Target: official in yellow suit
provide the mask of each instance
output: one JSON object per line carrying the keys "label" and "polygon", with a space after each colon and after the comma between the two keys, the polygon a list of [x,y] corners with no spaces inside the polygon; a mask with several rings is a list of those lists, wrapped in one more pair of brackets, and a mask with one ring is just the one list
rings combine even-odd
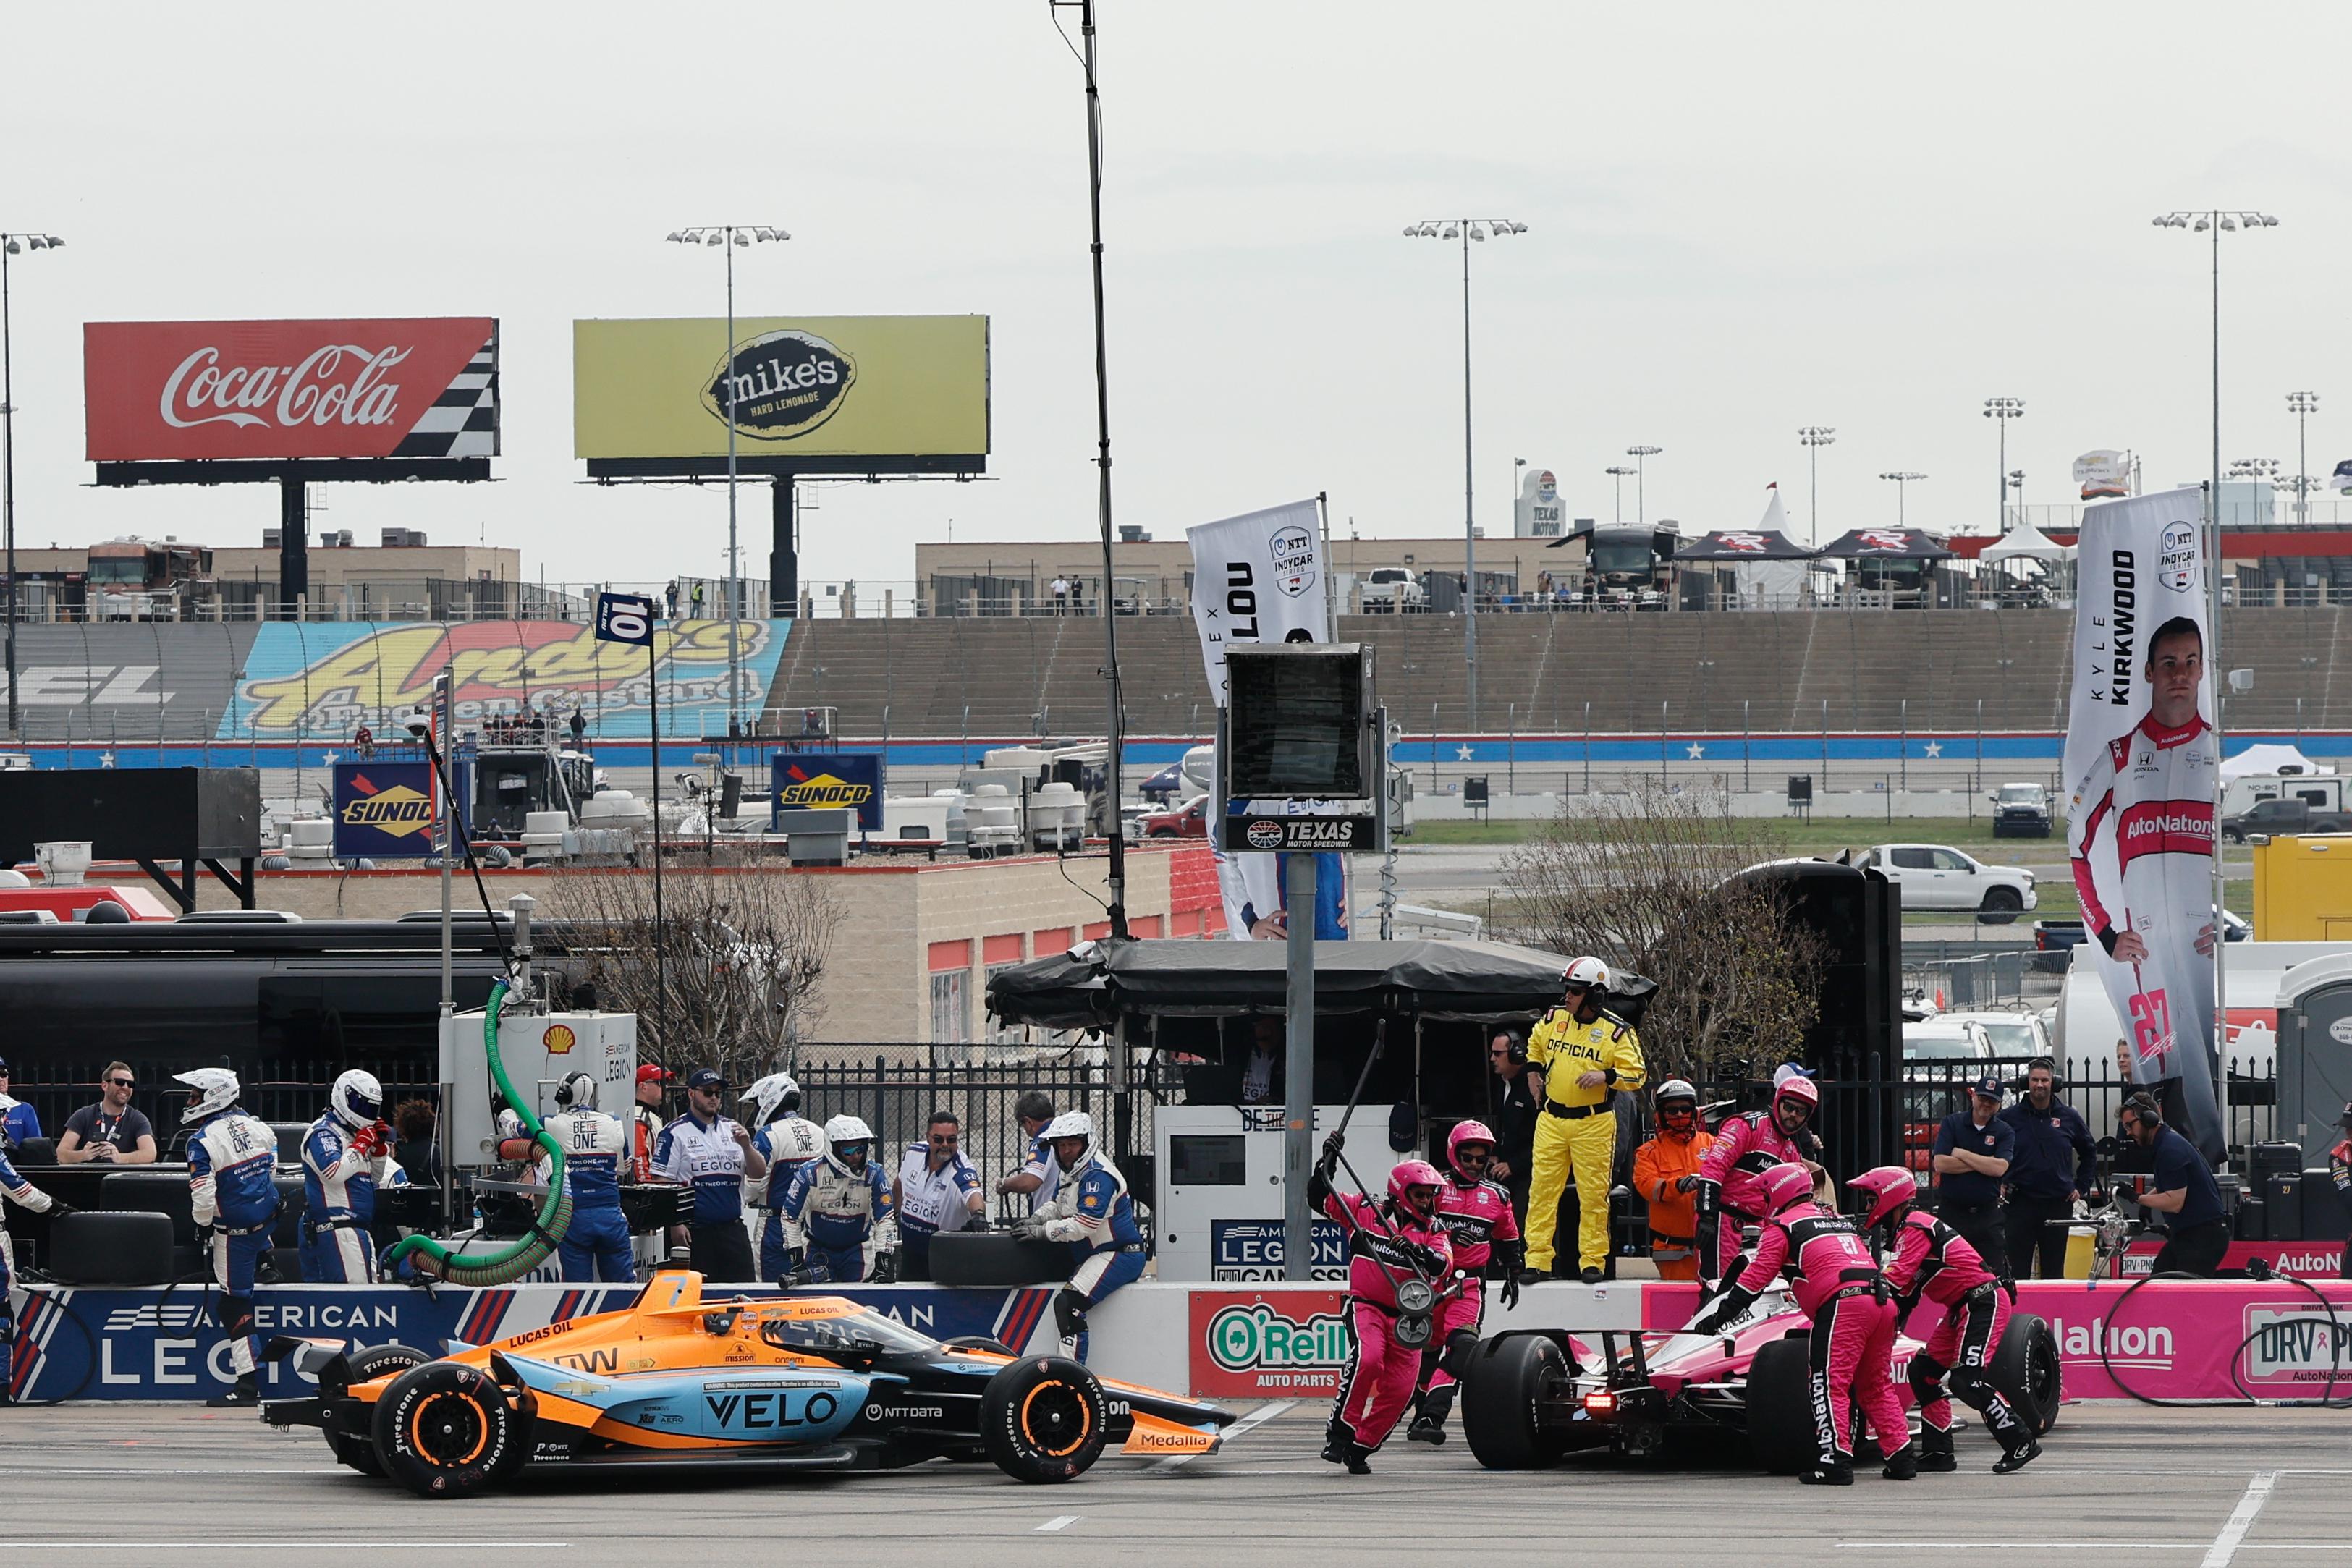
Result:
{"label": "official in yellow suit", "polygon": [[1533,1140],[1531,1185],[1527,1220],[1527,1264],[1537,1280],[1565,1274],[1553,1267],[1559,1205],[1572,1166],[1580,1197],[1577,1248],[1583,1282],[1599,1282],[1607,1255],[1609,1202],[1617,1126],[1612,1100],[1617,1092],[1640,1090],[1646,1075],[1637,1036],[1632,1026],[1602,1009],[1610,973],[1599,958],[1582,956],[1570,964],[1563,977],[1564,1004],[1537,1023],[1528,1039],[1528,1064],[1543,1073],[1543,1103]]}

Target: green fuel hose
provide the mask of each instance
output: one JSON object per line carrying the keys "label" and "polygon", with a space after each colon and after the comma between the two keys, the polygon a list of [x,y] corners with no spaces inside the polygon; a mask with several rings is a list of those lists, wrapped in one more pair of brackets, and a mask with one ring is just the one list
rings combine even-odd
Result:
{"label": "green fuel hose", "polygon": [[456,1252],[426,1236],[411,1236],[395,1244],[385,1255],[386,1268],[395,1270],[404,1262],[425,1278],[467,1286],[496,1286],[520,1279],[542,1264],[554,1251],[568,1228],[572,1203],[565,1185],[565,1153],[535,1115],[530,1100],[519,1092],[506,1073],[498,1044],[499,1019],[510,988],[503,978],[494,984],[485,1009],[484,1039],[488,1063],[495,1082],[537,1146],[549,1155],[551,1165],[548,1196],[541,1205],[532,1232],[495,1251],[476,1256]]}

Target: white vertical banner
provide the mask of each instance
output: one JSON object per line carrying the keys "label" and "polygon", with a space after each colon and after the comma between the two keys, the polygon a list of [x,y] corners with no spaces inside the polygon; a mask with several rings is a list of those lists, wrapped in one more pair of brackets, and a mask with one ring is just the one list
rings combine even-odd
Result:
{"label": "white vertical banner", "polygon": [[[1186,532],[1193,556],[1192,609],[1213,696],[1221,711],[1229,700],[1223,653],[1232,643],[1323,643],[1330,640],[1318,503],[1311,498],[1194,527]],[[1276,854],[1229,854],[1217,850],[1219,878],[1229,936],[1279,936],[1284,894]],[[1344,858],[1331,855],[1318,876],[1318,936],[1346,936]],[[1211,800],[1212,841],[1224,802]]]}
{"label": "white vertical banner", "polygon": [[[2078,550],[2079,585],[2064,771],[2074,787],[2068,823],[2071,864],[2095,966],[2127,1033],[2124,1054],[2133,1081],[2150,1085],[2178,1081],[2186,1134],[2217,1163],[2227,1142],[2217,1097],[2214,943],[2219,939],[2212,882],[2220,747],[2211,721],[2214,700],[2200,491],[2186,488],[2086,507]],[[2082,1041],[2074,1048],[2104,1052],[2105,1041]]]}

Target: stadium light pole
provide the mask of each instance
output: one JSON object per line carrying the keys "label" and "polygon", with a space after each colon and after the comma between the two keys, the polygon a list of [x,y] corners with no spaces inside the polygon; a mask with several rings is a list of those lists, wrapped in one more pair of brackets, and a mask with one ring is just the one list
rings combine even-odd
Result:
{"label": "stadium light pole", "polygon": [[667,235],[667,242],[684,245],[723,247],[726,260],[726,352],[722,360],[728,434],[729,695],[729,738],[740,737],[740,624],[743,604],[738,531],[737,378],[733,371],[736,340],[734,322],[734,249],[757,244],[787,242],[792,235],[777,226],[721,225],[682,228]]}
{"label": "stadium light pole", "polygon": [[1925,473],[1907,471],[1881,472],[1880,478],[1896,483],[1898,495],[1898,527],[1907,528],[1906,486],[1909,482],[1921,481],[1928,477]]}
{"label": "stadium light pole", "polygon": [[2261,484],[2267,483],[2276,487],[2278,472],[2283,465],[2279,459],[2269,457],[2248,457],[2231,461],[2227,477]]}
{"label": "stadium light pole", "polygon": [[2000,434],[1997,471],[1997,534],[2005,535],[2009,530],[2007,509],[2006,428],[2009,422],[2022,415],[2025,406],[2023,400],[2011,397],[1992,397],[1984,401],[1983,416],[1996,421]]}
{"label": "stadium light pole", "polygon": [[2295,483],[2295,520],[2299,523],[2309,523],[2308,495],[2314,486],[2308,473],[2306,423],[2308,415],[2317,411],[2320,396],[2315,392],[2302,391],[2289,394],[2287,401],[2291,411],[2296,414],[2298,426],[2298,469]]}
{"label": "stadium light pole", "polygon": [[60,248],[64,242],[50,233],[0,233],[0,532],[4,532],[7,600],[5,612],[5,660],[7,692],[7,731],[12,741],[21,739],[16,640],[19,591],[16,555],[13,476],[13,357],[7,277],[8,258],[25,251]]}
{"label": "stadium light pole", "polygon": [[1623,465],[1611,465],[1603,471],[1615,480],[1615,497],[1612,512],[1612,523],[1622,525],[1622,482],[1623,477],[1634,476],[1637,472],[1635,468]]}
{"label": "stadium light pole", "polygon": [[1660,445],[1638,444],[1626,448],[1626,455],[1636,458],[1637,499],[1637,526],[1646,528],[1645,486],[1645,465],[1647,456],[1656,455],[1664,451]]}
{"label": "stadium light pole", "polygon": [[1478,720],[1474,497],[1472,477],[1473,473],[1470,243],[1528,232],[1526,225],[1504,218],[1424,220],[1404,228],[1403,235],[1459,241],[1462,254],[1464,354],[1465,559],[1465,672],[1469,729],[1475,731]]}
{"label": "stadium light pole", "polygon": [[1822,447],[1835,442],[1835,427],[1809,425],[1801,428],[1798,434],[1801,444],[1808,447],[1809,465],[1809,546],[1817,548],[1819,544],[1818,510],[1818,451]]}

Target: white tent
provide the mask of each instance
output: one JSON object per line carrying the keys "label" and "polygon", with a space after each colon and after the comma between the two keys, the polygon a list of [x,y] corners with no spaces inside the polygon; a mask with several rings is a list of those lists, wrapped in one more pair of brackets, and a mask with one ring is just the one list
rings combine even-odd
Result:
{"label": "white tent", "polygon": [[1982,551],[1979,559],[1990,563],[2016,559],[2030,559],[2052,561],[2074,561],[2077,553],[2076,547],[2058,545],[2032,525],[2024,525],[2005,533],[1998,541]]}
{"label": "white tent", "polygon": [[[1738,563],[1734,573],[1742,607],[1758,610],[1793,609],[1804,601],[1810,562],[1802,560],[1762,560]],[[1776,483],[1768,487],[1768,503],[1756,530],[1765,535],[1785,534],[1787,519]]]}
{"label": "white tent", "polygon": [[2292,745],[2267,743],[2253,745],[2222,761],[2220,771],[2225,784],[2238,778],[2259,775],[2295,774],[2313,775],[2322,772],[2322,768]]}

